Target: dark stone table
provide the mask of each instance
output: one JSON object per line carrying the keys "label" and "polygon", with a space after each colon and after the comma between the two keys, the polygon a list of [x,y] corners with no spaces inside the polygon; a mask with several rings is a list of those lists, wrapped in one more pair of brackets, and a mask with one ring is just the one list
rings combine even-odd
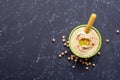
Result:
{"label": "dark stone table", "polygon": [[[120,34],[117,35],[116,32],[117,29],[120,29],[120,0],[0,0],[0,80],[120,80]],[[72,70],[71,66],[75,63],[67,61],[67,57],[71,54],[72,54],[68,48],[68,54],[62,58],[61,59],[57,58],[61,51],[65,50],[61,41],[61,36],[64,35],[68,38],[70,31],[77,26],[81,24],[86,24],[88,21],[89,17],[91,13],[95,13],[97,14],[97,18],[94,25],[100,32],[102,36],[103,40],[103,44],[101,49],[101,53],[100,57],[96,56],[90,60],[95,63],[96,67],[95,68],[91,67],[88,71],[85,70],[85,66],[79,63],[76,63],[76,68]],[[57,39],[55,43],[52,43],[51,40],[53,38]],[[111,41],[107,44],[105,40],[108,38]]]}

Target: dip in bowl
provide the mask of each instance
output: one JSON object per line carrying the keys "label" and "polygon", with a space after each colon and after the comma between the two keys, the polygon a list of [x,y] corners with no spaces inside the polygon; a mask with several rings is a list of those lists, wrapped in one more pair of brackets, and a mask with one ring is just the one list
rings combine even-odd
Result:
{"label": "dip in bowl", "polygon": [[73,53],[74,54],[79,57],[82,58],[89,58],[95,55],[100,49],[102,44],[102,40],[101,36],[99,32],[96,28],[92,26],[91,30],[90,30],[89,34],[86,34],[84,31],[84,27],[88,26],[86,25],[80,25],[76,27],[75,27],[71,32],[69,36],[69,39],[68,40],[70,49]]}

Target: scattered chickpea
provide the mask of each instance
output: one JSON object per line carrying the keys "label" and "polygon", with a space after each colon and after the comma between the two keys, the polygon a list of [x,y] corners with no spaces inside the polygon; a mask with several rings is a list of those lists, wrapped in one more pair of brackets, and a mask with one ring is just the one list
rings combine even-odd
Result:
{"label": "scattered chickpea", "polygon": [[75,55],[71,55],[71,58],[75,57],[73,56]]}
{"label": "scattered chickpea", "polygon": [[87,66],[89,66],[88,62],[86,65]]}
{"label": "scattered chickpea", "polygon": [[68,52],[69,51],[65,50],[64,53],[67,54]]}
{"label": "scattered chickpea", "polygon": [[106,43],[109,43],[111,41],[108,39],[106,39]]}
{"label": "scattered chickpea", "polygon": [[75,65],[73,65],[72,67],[74,70],[75,66]]}
{"label": "scattered chickpea", "polygon": [[100,52],[96,53],[99,55],[100,55]]}
{"label": "scattered chickpea", "polygon": [[90,67],[91,63],[91,62],[88,63]]}
{"label": "scattered chickpea", "polygon": [[82,59],[80,59],[79,62],[82,62]]}
{"label": "scattered chickpea", "polygon": [[85,61],[89,60],[87,59],[86,57]]}
{"label": "scattered chickpea", "polygon": [[67,40],[63,39],[62,38],[62,42],[65,42]]}
{"label": "scattered chickpea", "polygon": [[83,62],[82,60],[82,64],[85,64],[84,60]]}
{"label": "scattered chickpea", "polygon": [[76,59],[78,59],[77,55],[75,58]]}
{"label": "scattered chickpea", "polygon": [[69,48],[69,45],[65,46],[68,48]]}
{"label": "scattered chickpea", "polygon": [[120,32],[117,28],[116,33],[119,34]]}
{"label": "scattered chickpea", "polygon": [[52,42],[55,42],[56,41],[54,37],[52,40]]}
{"label": "scattered chickpea", "polygon": [[87,70],[90,68],[88,67],[84,68]]}
{"label": "scattered chickpea", "polygon": [[67,43],[64,43],[65,48],[67,45]]}
{"label": "scattered chickpea", "polygon": [[79,60],[76,59],[73,61],[77,62]]}
{"label": "scattered chickpea", "polygon": [[85,62],[84,61],[85,65],[89,64],[86,62]]}
{"label": "scattered chickpea", "polygon": [[61,56],[63,55],[59,54],[59,58],[63,57]]}
{"label": "scattered chickpea", "polygon": [[73,60],[73,57],[71,57],[71,60]]}
{"label": "scattered chickpea", "polygon": [[69,60],[72,58],[68,57],[68,61]]}
{"label": "scattered chickpea", "polygon": [[61,55],[64,56],[64,52],[62,52]]}
{"label": "scattered chickpea", "polygon": [[76,57],[74,54],[73,57]]}
{"label": "scattered chickpea", "polygon": [[65,39],[65,35],[64,36],[63,34],[62,39]]}
{"label": "scattered chickpea", "polygon": [[93,62],[92,66],[95,67],[96,66]]}

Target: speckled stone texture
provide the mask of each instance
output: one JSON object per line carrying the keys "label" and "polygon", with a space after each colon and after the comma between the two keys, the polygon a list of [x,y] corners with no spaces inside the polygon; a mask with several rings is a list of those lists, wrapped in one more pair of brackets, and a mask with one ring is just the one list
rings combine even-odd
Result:
{"label": "speckled stone texture", "polygon": [[[0,0],[0,80],[120,80],[120,34],[117,35],[116,32],[117,29],[120,29],[120,0]],[[86,24],[88,21],[89,17],[91,13],[95,13],[97,14],[97,18],[94,25],[100,32],[102,36],[103,40],[103,44],[101,50],[101,54],[99,57],[95,56],[91,61],[97,64],[95,68],[89,67],[91,68],[87,71],[85,70],[85,66],[81,64],[77,63],[76,62],[76,67],[77,68],[73,69],[71,67],[74,63],[67,61],[67,57],[72,53],[68,50],[68,54],[62,58],[61,59],[57,58],[61,51],[65,50],[61,41],[61,36],[65,34],[67,38],[68,37],[71,30],[77,26],[81,24]],[[51,42],[52,38],[55,38],[57,42],[53,43]],[[110,39],[110,41],[107,45],[106,41],[106,38]]]}

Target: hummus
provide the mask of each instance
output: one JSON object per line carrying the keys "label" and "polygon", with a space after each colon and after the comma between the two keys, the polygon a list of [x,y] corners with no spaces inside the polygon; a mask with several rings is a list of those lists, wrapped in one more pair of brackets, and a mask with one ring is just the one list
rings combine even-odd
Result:
{"label": "hummus", "polygon": [[76,55],[82,58],[88,58],[96,54],[100,48],[101,46],[101,41],[102,43],[101,38],[101,37],[98,31],[93,27],[87,35],[84,31],[84,27],[85,25],[82,26],[80,26],[74,29],[73,30],[70,35],[69,40],[69,45],[72,52]]}

